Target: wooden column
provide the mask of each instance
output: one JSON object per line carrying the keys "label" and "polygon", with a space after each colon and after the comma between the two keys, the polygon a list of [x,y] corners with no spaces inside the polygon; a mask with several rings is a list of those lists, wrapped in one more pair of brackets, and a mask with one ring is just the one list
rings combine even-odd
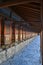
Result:
{"label": "wooden column", "polygon": [[20,28],[18,31],[18,41],[20,41]]}
{"label": "wooden column", "polygon": [[20,41],[20,25],[18,25],[18,41]]}
{"label": "wooden column", "polygon": [[24,31],[25,38],[23,39],[26,40],[26,31]]}
{"label": "wooden column", "polygon": [[21,42],[22,40],[22,25],[21,27]]}
{"label": "wooden column", "polygon": [[23,30],[23,41],[24,39],[24,28]]}
{"label": "wooden column", "polygon": [[27,31],[26,33],[26,40],[27,38]]}
{"label": "wooden column", "polygon": [[25,39],[25,30],[24,32],[24,41]]}
{"label": "wooden column", "polygon": [[26,30],[25,32],[25,41],[26,39]]}
{"label": "wooden column", "polygon": [[15,42],[15,23],[16,22],[12,21],[12,42]]}
{"label": "wooden column", "polygon": [[0,48],[1,46],[1,17],[0,19]]}
{"label": "wooden column", "polygon": [[43,0],[39,0],[41,1],[41,28],[40,39],[41,43],[40,46],[41,52],[42,64],[43,65]]}
{"label": "wooden column", "polygon": [[41,31],[40,36],[40,44],[41,56],[42,65],[43,65],[43,31]]}
{"label": "wooden column", "polygon": [[1,21],[1,46],[4,45],[4,18],[2,16]]}
{"label": "wooden column", "polygon": [[25,41],[26,39],[26,30],[25,32]]}
{"label": "wooden column", "polygon": [[26,32],[26,40],[27,38],[27,30]]}
{"label": "wooden column", "polygon": [[23,29],[21,25],[21,29],[22,33],[21,32],[22,36],[22,41],[23,39]]}
{"label": "wooden column", "polygon": [[23,39],[23,27],[22,29],[22,41]]}

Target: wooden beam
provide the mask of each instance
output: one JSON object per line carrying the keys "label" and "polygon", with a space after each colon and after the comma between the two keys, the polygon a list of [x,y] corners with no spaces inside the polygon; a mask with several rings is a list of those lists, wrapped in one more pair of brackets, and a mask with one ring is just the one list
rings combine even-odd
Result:
{"label": "wooden beam", "polygon": [[[42,5],[40,3],[36,3],[36,2],[30,2],[31,3],[23,4],[23,5],[20,5],[21,6],[32,8],[35,9],[39,11],[40,10],[40,6]],[[36,3],[36,4],[35,3]],[[19,6],[19,5],[18,6]]]}
{"label": "wooden beam", "polygon": [[28,3],[32,1],[36,2],[41,2],[38,0],[31,0],[31,1],[27,0],[23,1],[25,0],[20,1],[22,0],[18,1],[20,0],[17,1],[17,0],[16,1],[6,2],[0,4],[0,8],[11,6],[19,5]]}

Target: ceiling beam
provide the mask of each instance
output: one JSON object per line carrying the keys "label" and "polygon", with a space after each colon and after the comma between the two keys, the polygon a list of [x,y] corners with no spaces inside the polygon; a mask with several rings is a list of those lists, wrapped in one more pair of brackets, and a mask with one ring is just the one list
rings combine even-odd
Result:
{"label": "ceiling beam", "polygon": [[[34,1],[34,4],[29,3],[21,5],[19,6],[22,6],[32,8],[38,10],[42,9],[41,8],[40,6],[42,5],[40,3],[36,3],[36,5]],[[38,4],[40,5],[37,5]]]}
{"label": "ceiling beam", "polygon": [[17,0],[19,1],[15,0],[17,1],[13,1],[0,3],[0,8],[4,8],[5,7],[18,5],[25,4],[31,2],[40,2],[40,0],[24,0],[26,1],[22,0],[23,1],[19,0],[21,1]]}

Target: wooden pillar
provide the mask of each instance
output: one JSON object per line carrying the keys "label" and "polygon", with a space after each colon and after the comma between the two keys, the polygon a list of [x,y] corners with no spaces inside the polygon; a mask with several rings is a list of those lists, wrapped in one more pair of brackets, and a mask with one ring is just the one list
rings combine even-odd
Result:
{"label": "wooden pillar", "polygon": [[41,31],[40,36],[40,44],[41,56],[42,65],[43,65],[43,31]]}
{"label": "wooden pillar", "polygon": [[18,24],[18,41],[20,41],[20,26]]}
{"label": "wooden pillar", "polygon": [[26,40],[26,31],[24,31],[25,38],[23,39]]}
{"label": "wooden pillar", "polygon": [[25,41],[26,39],[26,29],[25,31]]}
{"label": "wooden pillar", "polygon": [[43,65],[43,0],[39,0],[41,1],[41,30],[40,37],[41,45],[40,43],[41,52],[42,64]]}
{"label": "wooden pillar", "polygon": [[20,41],[20,28],[18,31],[18,41]]}
{"label": "wooden pillar", "polygon": [[21,25],[20,34],[21,36],[20,37],[22,42],[22,27]]}
{"label": "wooden pillar", "polygon": [[26,40],[27,38],[27,30],[26,32]]}
{"label": "wooden pillar", "polygon": [[25,29],[24,31],[24,41],[25,39]]}
{"label": "wooden pillar", "polygon": [[22,41],[23,39],[23,28],[21,28],[22,32]]}
{"label": "wooden pillar", "polygon": [[25,32],[25,40],[26,38],[26,30]]}
{"label": "wooden pillar", "polygon": [[1,17],[0,19],[0,48],[1,46]]}
{"label": "wooden pillar", "polygon": [[22,41],[23,39],[23,27],[22,29]]}
{"label": "wooden pillar", "polygon": [[26,40],[27,38],[27,30],[26,32]]}
{"label": "wooden pillar", "polygon": [[13,20],[12,23],[12,42],[15,42],[15,24]]}
{"label": "wooden pillar", "polygon": [[22,37],[24,41],[24,29],[22,29]]}
{"label": "wooden pillar", "polygon": [[4,18],[2,16],[1,21],[1,46],[4,45]]}

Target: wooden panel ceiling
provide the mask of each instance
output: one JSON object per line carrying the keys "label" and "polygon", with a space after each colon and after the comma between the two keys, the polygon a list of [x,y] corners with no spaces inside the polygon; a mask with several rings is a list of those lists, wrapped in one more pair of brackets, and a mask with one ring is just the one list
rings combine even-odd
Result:
{"label": "wooden panel ceiling", "polygon": [[30,24],[31,29],[38,29],[39,32],[41,29],[41,13],[40,15],[41,9],[40,11],[41,4],[38,2],[28,2],[30,3],[22,4],[17,6],[9,7],[20,16],[27,22]]}
{"label": "wooden panel ceiling", "polygon": [[27,24],[28,23],[30,25],[29,28],[31,30],[35,32],[35,31],[40,32],[41,28],[41,2],[40,1],[42,0],[19,0],[13,1],[15,0],[9,1],[11,0],[7,1],[9,0],[2,0],[2,3],[0,4],[0,8],[6,7],[10,9],[14,12],[16,12],[16,14],[17,14],[25,20]]}

